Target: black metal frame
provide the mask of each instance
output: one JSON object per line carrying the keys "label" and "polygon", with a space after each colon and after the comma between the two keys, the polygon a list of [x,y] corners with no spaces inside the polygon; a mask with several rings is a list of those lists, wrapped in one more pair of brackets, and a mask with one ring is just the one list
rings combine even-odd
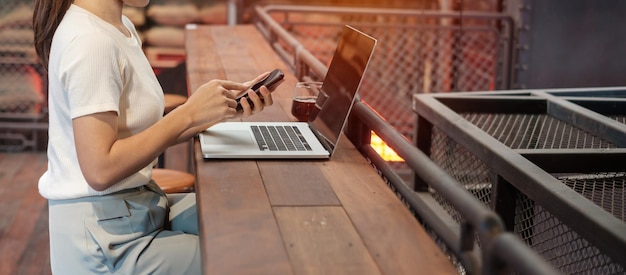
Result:
{"label": "black metal frame", "polygon": [[[418,116],[417,147],[428,153],[431,149],[430,139],[433,127],[439,129],[486,164],[498,177],[493,186],[492,201],[494,210],[505,220],[506,227],[510,230],[515,206],[511,194],[517,190],[545,209],[621,266],[626,267],[626,223],[574,190],[566,186],[552,174],[562,173],[626,172],[626,124],[619,121],[626,121],[626,87],[609,88],[562,89],[443,94],[422,94],[414,96],[413,107]],[[609,148],[593,149],[578,148],[546,149],[512,149],[463,118],[460,113],[498,113],[545,114],[599,138],[610,144]]]}

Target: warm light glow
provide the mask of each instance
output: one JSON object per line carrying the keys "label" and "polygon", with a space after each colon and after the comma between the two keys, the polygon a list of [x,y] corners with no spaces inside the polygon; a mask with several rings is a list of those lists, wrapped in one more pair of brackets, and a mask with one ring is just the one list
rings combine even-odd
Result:
{"label": "warm light glow", "polygon": [[373,132],[371,134],[371,140],[370,144],[375,151],[386,161],[390,161],[403,162],[404,160],[391,148],[378,136]]}

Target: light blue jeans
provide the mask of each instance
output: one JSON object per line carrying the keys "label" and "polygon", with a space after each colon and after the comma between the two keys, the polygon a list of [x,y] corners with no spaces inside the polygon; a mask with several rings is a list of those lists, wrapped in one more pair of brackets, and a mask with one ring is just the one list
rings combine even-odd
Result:
{"label": "light blue jeans", "polygon": [[49,200],[50,259],[53,274],[201,274],[201,262],[198,233],[195,193],[175,194],[165,195],[153,181],[146,186],[118,192],[110,195],[67,200]]}

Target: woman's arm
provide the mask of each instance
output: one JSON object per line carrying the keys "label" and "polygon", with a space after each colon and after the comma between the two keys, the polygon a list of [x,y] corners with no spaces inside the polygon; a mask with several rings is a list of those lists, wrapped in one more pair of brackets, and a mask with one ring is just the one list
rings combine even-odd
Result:
{"label": "woman's arm", "polygon": [[236,103],[234,99],[235,91],[247,89],[248,85],[229,81],[213,80],[202,86],[183,104],[153,125],[141,132],[127,138],[117,139],[118,119],[116,112],[104,112],[78,117],[73,120],[74,135],[79,162],[84,176],[90,186],[97,191],[104,190],[148,165],[170,146],[191,137],[197,133],[227,118],[237,116],[248,116],[261,110],[272,103],[271,96],[266,88],[262,93],[266,100],[263,104],[257,95],[251,93],[251,98],[255,104],[252,110],[247,103],[242,103],[245,112],[238,114],[235,109]]}

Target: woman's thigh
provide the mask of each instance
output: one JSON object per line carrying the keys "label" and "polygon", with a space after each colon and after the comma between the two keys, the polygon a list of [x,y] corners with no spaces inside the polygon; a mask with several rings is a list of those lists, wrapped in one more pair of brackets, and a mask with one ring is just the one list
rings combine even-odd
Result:
{"label": "woman's thigh", "polygon": [[[196,274],[201,270],[199,242],[197,235],[176,231],[163,230],[167,219],[167,200],[164,195],[144,190],[136,193],[93,198],[96,201],[60,202],[50,202],[50,242],[52,271],[56,274],[84,274],[89,273],[112,274]],[[190,207],[186,207],[178,216],[183,217]],[[184,196],[178,202],[185,201]]]}

